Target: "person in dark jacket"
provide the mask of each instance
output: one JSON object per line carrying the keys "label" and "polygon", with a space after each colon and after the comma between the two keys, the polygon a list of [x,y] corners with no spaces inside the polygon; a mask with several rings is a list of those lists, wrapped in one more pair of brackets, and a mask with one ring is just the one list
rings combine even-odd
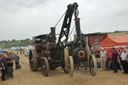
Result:
{"label": "person in dark jacket", "polygon": [[2,69],[2,57],[0,53],[0,72]]}
{"label": "person in dark jacket", "polygon": [[15,69],[19,69],[20,68],[19,61],[20,57],[19,56],[15,54],[14,56],[15,62],[15,67],[16,65]]}
{"label": "person in dark jacket", "polygon": [[117,73],[118,71],[118,64],[117,60],[118,52],[114,49],[116,48],[112,48],[113,52],[112,55],[113,67],[114,73]]}
{"label": "person in dark jacket", "polygon": [[3,54],[0,54],[1,59],[0,60],[1,65],[2,69],[1,68],[2,76],[2,81],[6,80],[5,75],[6,75],[5,62],[4,57],[3,59]]}
{"label": "person in dark jacket", "polygon": [[13,72],[13,60],[9,54],[8,59],[8,77],[13,78],[14,77]]}
{"label": "person in dark jacket", "polygon": [[4,53],[3,56],[2,62],[4,63],[5,69],[5,76],[8,77],[7,74],[8,68],[8,64],[7,57]]}
{"label": "person in dark jacket", "polygon": [[100,50],[97,48],[95,52],[95,56],[97,60],[97,67],[100,68],[101,67],[100,62]]}

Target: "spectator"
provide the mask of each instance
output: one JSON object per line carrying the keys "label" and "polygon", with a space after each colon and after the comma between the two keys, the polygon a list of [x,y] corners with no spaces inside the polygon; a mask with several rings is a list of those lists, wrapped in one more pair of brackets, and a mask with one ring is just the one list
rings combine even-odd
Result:
{"label": "spectator", "polygon": [[[127,54],[126,60],[127,70],[128,72],[128,55]],[[128,45],[126,50],[127,52],[128,53]]]}
{"label": "spectator", "polygon": [[97,66],[100,67],[100,50],[97,48],[95,52],[95,56],[97,60]]}
{"label": "spectator", "polygon": [[119,57],[123,51],[123,48],[121,47],[119,47]]}
{"label": "spectator", "polygon": [[110,48],[108,52],[108,63],[107,68],[108,70],[112,69],[112,48]]}
{"label": "spectator", "polygon": [[17,50],[17,54],[18,56],[18,52]]}
{"label": "spectator", "polygon": [[124,49],[123,52],[122,52],[120,57],[121,57],[123,69],[125,74],[126,72],[128,75],[128,67],[127,63],[128,51],[127,53],[126,49]]}
{"label": "spectator", "polygon": [[112,51],[113,49],[112,55],[113,67],[114,73],[117,73],[118,71],[118,67],[117,69],[118,65],[117,59],[118,53],[113,46]]}
{"label": "spectator", "polygon": [[91,54],[94,55],[95,54],[95,50],[94,47],[91,47]]}
{"label": "spectator", "polygon": [[101,70],[106,70],[106,66],[107,54],[106,50],[103,48],[102,48],[100,52],[101,65]]}
{"label": "spectator", "polygon": [[19,56],[15,54],[14,58],[15,60],[15,67],[16,65],[15,69],[19,69],[20,68],[19,61],[20,57]]}
{"label": "spectator", "polygon": [[20,56],[22,53],[22,51],[20,51]]}
{"label": "spectator", "polygon": [[119,47],[119,61],[118,59],[120,69],[123,70],[122,64],[121,53],[123,52],[123,48],[121,47]]}
{"label": "spectator", "polygon": [[7,55],[3,54],[2,58],[3,56],[2,61],[3,62],[5,69],[5,75],[8,79],[7,71],[8,73],[8,66]]}
{"label": "spectator", "polygon": [[14,77],[13,74],[13,58],[12,60],[11,55],[9,55],[8,58],[8,77],[13,78]]}
{"label": "spectator", "polygon": [[2,55],[0,53],[0,72],[2,69]]}
{"label": "spectator", "polygon": [[14,53],[11,52],[10,54],[11,60],[14,60]]}
{"label": "spectator", "polygon": [[1,68],[2,76],[2,81],[6,80],[5,77],[5,65],[3,61],[3,54],[0,54],[0,62],[2,69]]}

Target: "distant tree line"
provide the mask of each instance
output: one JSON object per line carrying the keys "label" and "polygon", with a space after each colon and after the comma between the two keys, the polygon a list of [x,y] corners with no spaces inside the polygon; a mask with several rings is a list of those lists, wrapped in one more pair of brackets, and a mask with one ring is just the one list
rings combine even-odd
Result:
{"label": "distant tree line", "polygon": [[[28,38],[29,39],[19,40],[14,39],[10,40],[6,40],[0,41],[0,48],[5,48],[15,47],[19,46],[17,47],[23,46],[32,45],[33,44],[33,40],[32,40]],[[113,32],[110,33],[114,33],[124,32],[128,32],[128,31],[121,31],[117,30]],[[100,33],[102,32],[97,32]],[[109,33],[111,32],[107,32]]]}
{"label": "distant tree line", "polygon": [[115,33],[126,32],[128,32],[128,31],[121,31],[117,30],[112,33]]}
{"label": "distant tree line", "polygon": [[32,45],[32,40],[28,39],[21,40],[17,40],[13,39],[14,40],[6,40],[0,41],[0,48],[8,48],[12,47],[23,46]]}

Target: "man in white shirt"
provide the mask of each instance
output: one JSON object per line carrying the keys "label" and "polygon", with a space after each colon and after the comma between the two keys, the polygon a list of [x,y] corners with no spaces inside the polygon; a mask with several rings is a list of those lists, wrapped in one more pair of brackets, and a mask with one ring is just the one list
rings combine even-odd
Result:
{"label": "man in white shirt", "polygon": [[106,51],[103,47],[100,52],[100,56],[101,64],[101,70],[105,70],[106,68],[106,64],[107,56],[107,52]]}
{"label": "man in white shirt", "polygon": [[122,60],[122,64],[124,72],[125,73],[127,73],[128,75],[128,68],[127,61],[128,53],[125,48],[121,54],[121,56],[120,56]]}

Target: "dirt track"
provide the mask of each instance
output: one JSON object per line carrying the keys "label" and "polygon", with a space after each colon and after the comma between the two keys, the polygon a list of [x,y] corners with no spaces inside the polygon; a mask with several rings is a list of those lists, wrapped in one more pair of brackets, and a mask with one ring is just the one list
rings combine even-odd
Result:
{"label": "dirt track", "polygon": [[42,72],[31,72],[29,68],[28,59],[28,57],[21,56],[21,58],[20,62],[22,66],[22,69],[18,70],[14,70],[14,78],[12,79],[10,79],[6,81],[0,81],[0,85],[128,85],[128,75],[122,73],[122,71],[120,71],[117,73],[113,73],[113,71],[99,71],[98,69],[97,75],[94,77],[90,76],[90,74],[88,73],[73,73],[75,74],[74,77],[70,77],[69,75],[64,73],[63,70],[62,71],[59,67],[57,70],[53,71],[51,71],[49,77],[45,77],[40,73]]}

